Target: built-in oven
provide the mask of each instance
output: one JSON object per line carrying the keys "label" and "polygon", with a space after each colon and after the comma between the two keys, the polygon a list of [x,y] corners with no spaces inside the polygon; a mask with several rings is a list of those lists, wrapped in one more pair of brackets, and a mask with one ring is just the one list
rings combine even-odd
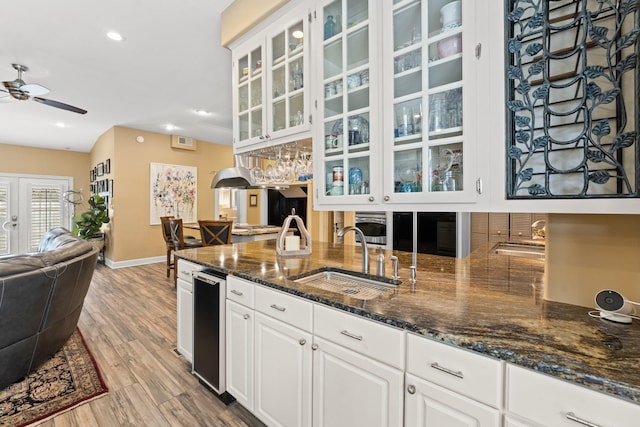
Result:
{"label": "built-in oven", "polygon": [[[355,226],[359,228],[364,234],[366,243],[368,244],[384,246],[387,244],[387,217],[385,212],[356,212],[355,219]],[[360,238],[356,233],[356,242],[360,243]]]}

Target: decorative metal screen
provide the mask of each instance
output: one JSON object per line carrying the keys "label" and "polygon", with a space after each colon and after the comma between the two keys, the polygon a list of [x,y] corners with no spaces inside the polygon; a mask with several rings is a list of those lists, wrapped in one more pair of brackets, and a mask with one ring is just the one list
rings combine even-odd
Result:
{"label": "decorative metal screen", "polygon": [[640,172],[638,134],[639,115],[638,18],[638,0],[615,1],[601,0],[506,0],[507,118],[507,197],[512,199],[525,198],[577,198],[638,197]]}

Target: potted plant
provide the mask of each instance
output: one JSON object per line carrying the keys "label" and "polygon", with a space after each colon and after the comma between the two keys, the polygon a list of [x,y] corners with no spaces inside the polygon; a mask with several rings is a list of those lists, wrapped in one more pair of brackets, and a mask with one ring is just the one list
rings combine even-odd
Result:
{"label": "potted plant", "polygon": [[93,195],[88,199],[89,209],[73,219],[74,224],[73,233],[86,240],[88,240],[99,249],[102,249],[104,245],[104,235],[101,231],[102,225],[110,222],[106,204],[104,198],[99,195]]}

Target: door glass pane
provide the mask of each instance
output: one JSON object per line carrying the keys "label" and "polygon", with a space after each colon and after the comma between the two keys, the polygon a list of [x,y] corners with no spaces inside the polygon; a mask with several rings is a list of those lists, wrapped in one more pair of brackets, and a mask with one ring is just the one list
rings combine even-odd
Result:
{"label": "door glass pane", "polygon": [[30,244],[32,249],[37,248],[38,244],[46,232],[51,228],[62,226],[62,194],[59,187],[39,186],[31,186],[30,201],[31,217]]}
{"label": "door glass pane", "polygon": [[[0,225],[5,223],[9,218],[9,211],[8,213],[9,205],[9,189],[8,185],[4,184],[0,184]],[[8,233],[4,228],[0,228],[0,254],[7,254],[9,250]]]}

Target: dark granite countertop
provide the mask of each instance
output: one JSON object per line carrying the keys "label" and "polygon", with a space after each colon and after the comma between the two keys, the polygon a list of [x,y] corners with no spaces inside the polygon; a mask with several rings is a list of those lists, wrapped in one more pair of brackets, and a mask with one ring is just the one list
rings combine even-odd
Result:
{"label": "dark granite countertop", "polygon": [[[417,282],[412,286],[409,280],[411,253],[385,250],[387,277],[391,269],[389,254],[399,256],[401,285],[378,297],[366,301],[294,282],[289,278],[324,267],[332,267],[361,271],[361,250],[359,246],[347,246],[313,242],[311,257],[280,257],[276,254],[274,241],[260,241],[177,251],[176,256],[274,288],[422,335],[542,372],[640,404],[640,325],[636,322],[629,326],[589,317],[590,308],[542,300],[544,277],[544,260],[495,254],[487,246],[462,259],[418,254]],[[371,269],[375,271],[375,257],[378,251],[370,251]]]}

